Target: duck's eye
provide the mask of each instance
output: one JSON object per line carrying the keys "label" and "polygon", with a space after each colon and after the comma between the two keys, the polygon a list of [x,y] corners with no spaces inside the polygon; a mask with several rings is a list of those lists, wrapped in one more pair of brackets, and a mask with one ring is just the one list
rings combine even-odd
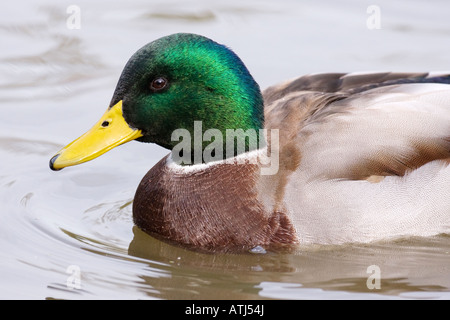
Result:
{"label": "duck's eye", "polygon": [[162,90],[162,89],[166,88],[166,87],[168,83],[167,79],[166,79],[163,77],[158,77],[153,80],[150,85],[150,89],[155,92],[158,91]]}

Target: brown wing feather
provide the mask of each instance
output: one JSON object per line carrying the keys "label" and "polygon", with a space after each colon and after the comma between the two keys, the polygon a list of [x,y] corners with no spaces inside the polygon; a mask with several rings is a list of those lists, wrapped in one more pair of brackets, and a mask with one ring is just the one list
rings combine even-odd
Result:
{"label": "brown wing feather", "polygon": [[443,139],[436,139],[433,141],[427,141],[412,143],[411,152],[404,154],[392,153],[387,150],[379,153],[374,157],[365,160],[353,166],[344,172],[338,174],[332,178],[351,179],[356,180],[367,179],[373,176],[403,176],[407,173],[422,166],[431,161],[440,160],[444,163],[450,164],[450,137]]}
{"label": "brown wing feather", "polygon": [[331,93],[341,92],[342,93],[351,90],[361,91],[362,88],[371,88],[375,85],[402,79],[422,79],[427,77],[430,73],[399,73],[385,72],[383,73],[353,74],[339,73],[328,73],[302,76],[298,78],[285,83],[269,87],[263,93],[266,105],[268,105],[277,100],[284,97],[290,93],[301,91],[311,91]]}
{"label": "brown wing feather", "polygon": [[[401,82],[421,82],[428,81],[426,73],[384,73],[349,75],[335,73],[304,76],[283,84],[266,89],[264,93],[266,104],[265,115],[267,129],[280,129],[280,163],[296,163],[289,171],[293,171],[299,166],[304,152],[304,145],[308,138],[315,131],[303,130],[309,124],[325,123],[340,114],[344,114],[356,106],[349,107],[349,101],[365,95],[365,90],[386,86],[379,89],[380,95],[391,84]],[[441,138],[423,137],[404,137],[405,147],[403,151],[388,149],[382,147],[375,153],[364,155],[356,162],[349,162],[339,167],[329,169],[322,178],[337,179],[367,179],[372,176],[383,176],[392,175],[401,176],[431,161],[438,160],[448,163],[450,158],[450,132],[442,132]],[[339,161],[339,154],[335,154],[335,161]],[[334,132],[328,132],[327,135],[333,136]],[[391,127],[393,134],[397,128]],[[404,134],[398,130],[399,135]]]}

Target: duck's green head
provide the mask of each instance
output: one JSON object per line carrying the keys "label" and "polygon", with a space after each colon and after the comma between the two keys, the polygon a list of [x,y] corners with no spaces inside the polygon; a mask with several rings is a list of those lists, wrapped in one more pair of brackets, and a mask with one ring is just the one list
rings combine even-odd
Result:
{"label": "duck's green head", "polygon": [[[239,57],[226,47],[202,36],[191,34],[175,34],[161,38],[146,45],[137,51],[130,59],[126,65],[119,80],[110,105],[106,113],[91,130],[60,151],[50,162],[50,167],[55,170],[90,160],[123,143],[132,140],[155,143],[171,150],[180,142],[180,137],[174,139],[173,134],[178,128],[190,133],[193,147],[200,148],[193,140],[201,123],[201,134],[210,129],[218,130],[225,136],[228,129],[255,130],[259,140],[259,131],[263,126],[263,100],[260,89]],[[255,144],[247,139],[244,151],[248,151]],[[214,139],[201,143],[202,150]],[[233,156],[240,152],[236,148]],[[225,155],[225,137],[223,150]]]}

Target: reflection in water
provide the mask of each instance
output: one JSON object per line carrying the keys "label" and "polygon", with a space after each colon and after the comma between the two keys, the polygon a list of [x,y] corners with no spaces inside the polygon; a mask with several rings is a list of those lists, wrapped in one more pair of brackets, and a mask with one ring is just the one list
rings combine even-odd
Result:
{"label": "reflection in water", "polygon": [[[154,288],[158,288],[163,298],[172,298],[170,290],[164,294],[174,277],[179,278],[180,287],[187,291],[183,296],[184,298],[207,297],[213,287],[215,291],[214,297],[225,298],[233,282],[240,284],[239,299],[255,298],[254,294],[269,298],[285,298],[289,299],[308,298],[308,292],[315,296],[313,288],[317,291],[329,291],[379,294],[389,296],[396,296],[410,292],[450,292],[450,279],[442,276],[450,274],[449,257],[450,244],[438,250],[443,252],[442,256],[436,255],[435,243],[441,245],[449,240],[449,236],[441,236],[428,239],[411,239],[371,245],[360,245],[311,247],[292,253],[269,252],[265,254],[205,254],[174,246],[157,240],[134,227],[133,229],[134,237],[129,247],[129,254],[151,261],[163,261],[171,266],[172,279],[154,279],[150,277],[144,277],[145,282]],[[378,265],[381,271],[380,289],[368,289],[367,282],[371,274],[366,271],[370,265]],[[197,284],[209,278],[208,285]],[[340,296],[329,294],[330,298]],[[217,278],[217,270],[222,274]],[[224,289],[223,293],[218,288]]]}
{"label": "reflection in water", "polygon": [[296,269],[289,265],[285,255],[277,253],[258,254],[246,253],[222,253],[218,254],[199,252],[167,243],[154,238],[134,226],[133,231],[134,236],[129,246],[128,252],[130,255],[150,260],[163,261],[167,263],[172,262],[179,266],[188,267],[200,267],[204,270],[214,270],[219,265],[222,270],[229,270],[230,272],[239,271],[260,272],[258,271],[279,272],[294,272]]}
{"label": "reflection in water", "polygon": [[[170,299],[176,298],[181,299],[206,299],[210,298],[219,299],[253,299],[258,298],[258,286],[260,277],[266,277],[274,279],[281,273],[292,273],[296,269],[290,266],[286,256],[271,253],[265,254],[211,254],[194,251],[169,244],[153,238],[134,226],[133,231],[134,236],[128,251],[130,255],[150,261],[159,261],[168,265],[171,274],[170,278],[156,278],[145,276],[141,277],[150,287],[157,289],[161,298]],[[173,283],[177,284],[175,289]]]}

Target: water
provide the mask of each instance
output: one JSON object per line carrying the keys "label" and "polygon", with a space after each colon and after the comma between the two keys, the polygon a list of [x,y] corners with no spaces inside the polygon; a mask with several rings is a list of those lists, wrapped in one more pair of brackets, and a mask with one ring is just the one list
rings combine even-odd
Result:
{"label": "water", "polygon": [[[437,71],[450,69],[449,43],[450,27],[447,16],[450,6],[448,1],[425,3],[418,1],[399,2],[377,1],[380,12],[380,29],[371,30],[367,26],[369,1],[275,1],[129,1],[125,2],[91,1],[59,2],[22,0],[2,3],[0,13],[0,162],[0,299],[450,299],[450,236],[443,235],[427,238],[410,238],[373,244],[307,248],[293,252],[265,252],[261,250],[241,255],[227,254],[213,255],[194,252],[155,240],[132,226],[131,205],[136,187],[143,176],[167,151],[157,146],[133,142],[115,149],[94,161],[55,173],[48,169],[48,160],[57,150],[90,128],[105,111],[122,68],[132,53],[149,41],[174,32],[191,32],[205,35],[232,48],[240,55],[262,87],[303,74],[317,72],[376,71]],[[73,3],[81,9],[80,29],[69,29],[76,23],[65,10]]]}

